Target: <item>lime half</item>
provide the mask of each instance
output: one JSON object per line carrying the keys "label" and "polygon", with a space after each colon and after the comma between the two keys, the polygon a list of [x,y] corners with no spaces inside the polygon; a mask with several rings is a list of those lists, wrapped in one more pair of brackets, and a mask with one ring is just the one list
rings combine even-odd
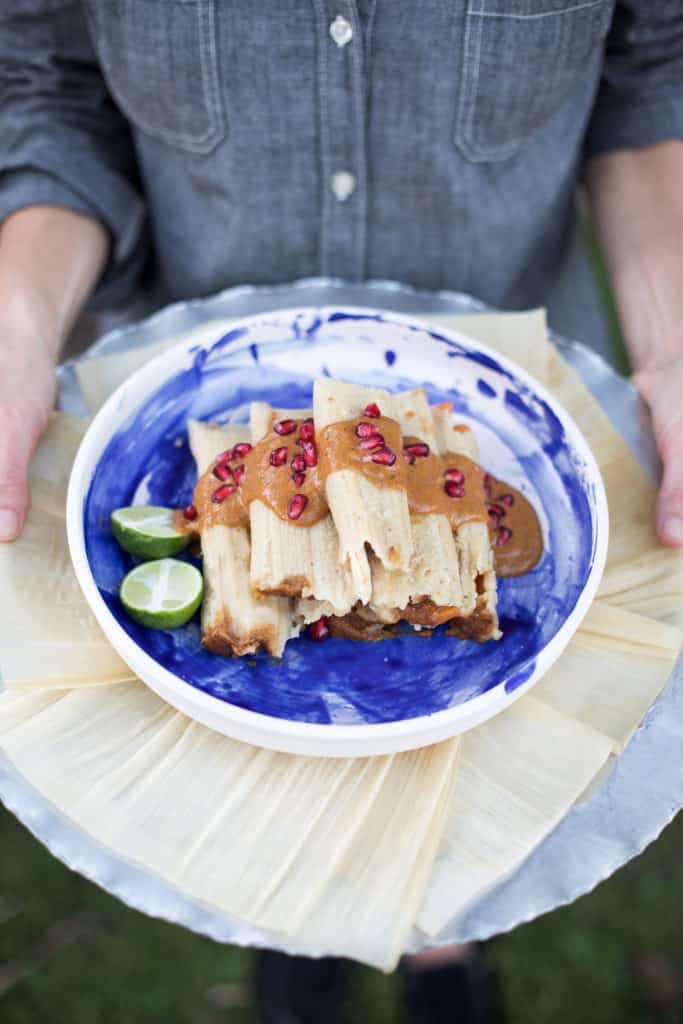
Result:
{"label": "lime half", "polygon": [[203,595],[203,578],[198,569],[185,562],[166,558],[143,563],[132,570],[124,577],[119,590],[119,596],[125,609],[134,620],[147,627],[158,629],[172,629],[184,625],[194,615],[201,603]]}
{"label": "lime half", "polygon": [[172,509],[156,506],[132,506],[115,510],[111,517],[113,532],[120,546],[130,553],[143,559],[156,559],[176,555],[186,546],[190,536],[175,529]]}

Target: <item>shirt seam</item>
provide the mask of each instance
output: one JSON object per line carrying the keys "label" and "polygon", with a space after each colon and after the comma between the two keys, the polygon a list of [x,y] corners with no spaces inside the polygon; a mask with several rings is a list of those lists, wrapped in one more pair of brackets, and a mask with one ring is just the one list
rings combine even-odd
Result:
{"label": "shirt seam", "polygon": [[606,0],[587,0],[587,2],[583,2],[561,10],[542,12],[534,14],[519,14],[507,12],[495,12],[482,10],[470,9],[467,13],[472,16],[498,18],[513,20],[537,20],[548,17],[555,17],[606,4]]}

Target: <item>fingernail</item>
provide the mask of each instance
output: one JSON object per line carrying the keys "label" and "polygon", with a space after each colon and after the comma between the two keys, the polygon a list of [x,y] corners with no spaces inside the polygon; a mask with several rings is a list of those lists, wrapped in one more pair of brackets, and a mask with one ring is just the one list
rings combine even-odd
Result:
{"label": "fingernail", "polygon": [[666,518],[663,524],[663,531],[672,543],[683,544],[683,518],[675,516],[671,516]]}
{"label": "fingernail", "polygon": [[14,540],[18,534],[19,528],[19,517],[15,510],[8,509],[0,509],[0,542],[5,542]]}

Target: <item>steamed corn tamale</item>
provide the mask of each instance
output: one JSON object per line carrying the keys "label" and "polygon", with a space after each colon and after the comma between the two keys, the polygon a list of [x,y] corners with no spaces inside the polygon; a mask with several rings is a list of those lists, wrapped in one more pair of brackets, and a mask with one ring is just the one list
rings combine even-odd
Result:
{"label": "steamed corn tamale", "polygon": [[[316,522],[305,528],[284,520],[263,502],[257,499],[251,502],[249,511],[252,542],[250,576],[252,591],[261,594],[278,594],[304,599],[296,604],[295,617],[308,623],[323,615],[345,615],[356,600],[350,569],[339,563],[339,539],[332,517],[329,512]],[[273,423],[292,422],[297,424],[310,418],[310,410],[276,410],[266,403],[252,403],[250,415],[251,438],[254,444],[271,435],[273,451],[295,432],[280,437],[273,429]],[[300,448],[294,444],[286,461],[276,472],[294,480],[296,475],[291,466],[292,458],[304,459]],[[316,471],[316,466],[302,468],[300,474],[304,477]],[[317,615],[311,617],[315,607],[321,608]],[[292,494],[297,490],[296,483],[291,483]]]}
{"label": "steamed corn tamale", "polygon": [[[372,592],[372,578],[369,557],[369,551],[389,570],[408,571],[413,547],[403,462],[400,456],[400,432],[396,420],[393,396],[384,391],[322,378],[316,381],[314,389],[314,417],[318,436],[324,439],[325,475],[325,493],[340,541],[339,562],[350,569],[357,599],[363,604],[369,603]],[[339,469],[334,460],[336,436],[342,433],[347,442],[346,453],[353,452],[356,462]],[[382,443],[375,452],[362,447],[371,437],[354,436],[354,431],[360,429],[360,422],[375,430]],[[370,478],[370,471],[375,472],[377,483]]]}
{"label": "steamed corn tamale", "polygon": [[[472,521],[463,523],[457,529],[456,536],[460,573],[465,599],[474,601],[474,609],[467,615],[455,618],[448,629],[451,634],[462,639],[476,639],[481,641],[501,636],[498,626],[496,578],[493,553],[487,523]],[[432,411],[437,446],[441,455],[451,454],[462,455],[477,463],[479,455],[477,442],[472,430],[459,423],[448,408],[434,407]]]}
{"label": "steamed corn tamale", "polygon": [[[250,585],[249,571],[251,551],[249,531],[243,527],[209,523],[202,531],[201,538],[205,592],[201,618],[203,643],[210,651],[225,655],[241,655],[253,653],[262,646],[273,656],[281,655],[288,639],[293,635],[291,603],[287,599],[272,597],[259,599],[253,596]],[[208,470],[219,452],[245,440],[248,430],[246,426],[222,426],[195,421],[189,421],[190,446],[200,476]]]}
{"label": "steamed corn tamale", "polygon": [[[447,618],[469,614],[474,608],[474,594],[468,594],[466,601],[460,578],[460,566],[456,542],[448,518],[440,513],[414,514],[411,509],[411,522],[413,550],[408,571],[389,571],[376,557],[371,556],[373,590],[370,606],[382,622],[393,622],[405,617],[401,612],[409,605],[430,607],[433,615],[437,616],[439,608]],[[437,453],[437,441],[430,409],[425,392],[421,389],[394,395],[394,410],[402,432],[403,443],[412,462],[408,467],[409,495],[411,474],[425,467],[436,472],[430,453]],[[420,454],[411,457],[411,450]]]}

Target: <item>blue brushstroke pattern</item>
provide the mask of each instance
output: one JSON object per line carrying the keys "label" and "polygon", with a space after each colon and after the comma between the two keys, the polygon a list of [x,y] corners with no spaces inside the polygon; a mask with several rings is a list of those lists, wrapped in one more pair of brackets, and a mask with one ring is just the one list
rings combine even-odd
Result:
{"label": "blue brushstroke pattern", "polygon": [[485,396],[492,398],[496,397],[496,392],[494,388],[486,381],[480,378],[477,382],[477,387],[480,393]]}
{"label": "blue brushstroke pattern", "polygon": [[[191,365],[163,385],[124,423],[109,443],[94,474],[84,508],[86,547],[94,578],[109,609],[123,628],[149,655],[192,686],[242,708],[285,719],[321,724],[385,723],[437,712],[467,701],[498,685],[511,691],[531,676],[539,652],[556,633],[577,601],[594,557],[593,498],[557,418],[545,403],[493,359],[429,330],[430,338],[445,345],[443,387],[374,369],[369,377],[365,361],[350,354],[342,371],[335,365],[340,347],[329,325],[349,320],[383,323],[382,315],[349,314],[339,311],[307,323],[298,318],[271,343],[258,336],[259,365],[253,362],[254,345],[245,344],[250,328],[234,329],[208,349],[194,349]],[[275,406],[304,407],[311,405],[313,376],[322,372],[394,390],[423,386],[432,402],[451,401],[455,410],[497,433],[513,452],[542,502],[551,528],[548,548],[534,571],[521,578],[499,580],[499,608],[504,640],[483,645],[449,639],[439,629],[430,641],[405,635],[375,645],[334,639],[318,645],[305,637],[289,643],[280,663],[262,654],[252,658],[228,660],[202,650],[197,618],[179,631],[149,631],[128,620],[116,596],[121,579],[134,562],[114,541],[108,519],[113,508],[130,504],[141,481],[148,477],[149,503],[181,507],[189,502],[196,476],[187,443],[177,447],[177,438],[186,436],[187,418],[211,419],[246,418],[250,400],[267,400]],[[447,389],[449,359],[472,361],[495,374],[499,386],[488,402],[473,400],[461,392]],[[381,363],[386,365],[386,336],[361,343],[380,346]],[[318,363],[309,367],[302,357],[314,347]],[[502,428],[499,410],[504,404],[508,426]],[[387,317],[387,334],[397,329]],[[418,330],[401,323],[401,331]]]}

